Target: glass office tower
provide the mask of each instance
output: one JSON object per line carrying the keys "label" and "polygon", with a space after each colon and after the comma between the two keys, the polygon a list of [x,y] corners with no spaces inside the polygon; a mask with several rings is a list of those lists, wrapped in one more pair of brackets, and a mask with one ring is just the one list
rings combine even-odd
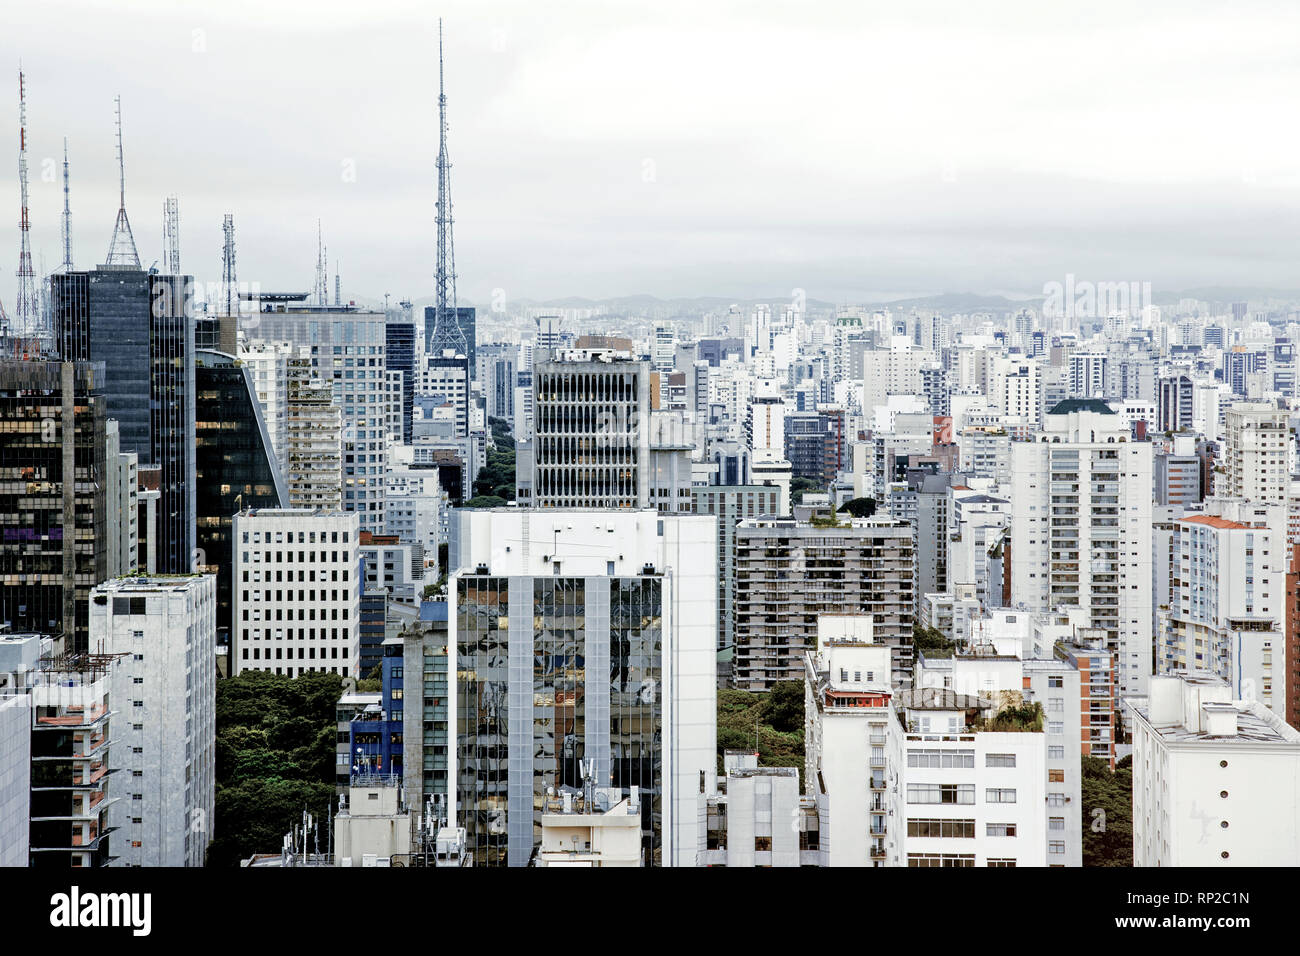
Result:
{"label": "glass office tower", "polygon": [[86,653],[89,642],[89,591],[107,575],[105,425],[102,364],[0,360],[0,622],[15,630],[65,635],[64,651]]}
{"label": "glass office tower", "polygon": [[196,353],[196,483],[198,507],[196,533],[200,559],[196,570],[217,575],[217,644],[229,644],[232,622],[232,575],[233,560],[231,534],[234,513],[250,508],[279,508],[287,506],[288,493],[277,465],[249,369],[229,354],[200,349]]}
{"label": "glass office tower", "polygon": [[526,866],[541,840],[541,813],[548,790],[583,787],[583,760],[589,760],[595,778],[629,794],[634,785],[641,794],[643,859],[646,865],[659,865],[662,841],[663,580],[657,575],[630,577],[495,577],[470,575],[457,581],[457,801],[475,865]]}
{"label": "glass office tower", "polygon": [[155,563],[158,573],[191,573],[195,543],[194,400],[194,323],[191,304],[192,277],[149,274],[134,267],[102,265],[89,272],[56,273],[49,278],[57,350],[64,361],[104,363],[103,391],[106,417],[119,421],[120,452],[138,454],[140,467],[156,466],[161,471]]}

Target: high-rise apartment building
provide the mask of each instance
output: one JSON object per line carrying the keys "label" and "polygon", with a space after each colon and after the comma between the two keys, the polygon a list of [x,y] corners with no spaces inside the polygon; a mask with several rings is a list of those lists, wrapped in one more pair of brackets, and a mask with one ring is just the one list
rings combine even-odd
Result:
{"label": "high-rise apartment building", "polygon": [[1152,445],[1129,440],[1129,428],[1105,403],[1094,399],[1069,399],[1055,406],[1045,417],[1044,429],[1031,440],[1013,443],[1011,592],[1012,606],[1032,611],[1064,611],[1073,607],[1087,608],[1090,626],[1106,630],[1107,647],[1117,654],[1119,688],[1124,695],[1143,694],[1152,669]]}
{"label": "high-rise apartment building", "polygon": [[718,547],[717,551],[719,627],[718,634],[719,648],[731,647],[735,640],[734,598],[736,562],[736,529],[740,521],[750,518],[782,516],[779,487],[773,486],[747,485],[743,486],[708,485],[691,488],[695,514],[715,515],[718,520]]}
{"label": "high-rise apartment building", "polygon": [[642,865],[695,865],[701,778],[713,778],[716,765],[716,579],[711,569],[716,540],[716,519],[704,516],[664,516],[652,511],[483,509],[458,512],[449,589],[452,653],[447,672],[457,675],[451,698],[456,737],[452,769],[452,819],[464,827],[475,865],[526,866],[542,839],[542,811],[550,791],[616,788],[641,809]]}
{"label": "high-rise apartment building", "polygon": [[825,614],[873,615],[876,642],[890,647],[894,655],[892,680],[902,687],[910,683],[912,668],[913,587],[915,568],[913,529],[906,523],[886,515],[833,524],[804,524],[791,519],[754,518],[742,520],[736,528],[735,649],[733,685],[744,690],[768,691],[775,682],[802,680],[805,654],[815,647],[818,616]]}
{"label": "high-rise apartment building", "polygon": [[1185,516],[1174,523],[1172,577],[1168,610],[1162,613],[1158,674],[1207,671],[1226,681],[1235,699],[1256,699],[1285,718],[1288,676],[1285,664],[1286,580],[1288,561],[1286,511],[1280,504],[1214,498],[1207,500],[1204,513]]}
{"label": "high-rise apartment building", "polygon": [[1289,488],[1288,447],[1290,436],[1287,411],[1259,403],[1237,403],[1224,411],[1225,437],[1220,465],[1224,470],[1222,487],[1216,482],[1216,495],[1285,505]]}

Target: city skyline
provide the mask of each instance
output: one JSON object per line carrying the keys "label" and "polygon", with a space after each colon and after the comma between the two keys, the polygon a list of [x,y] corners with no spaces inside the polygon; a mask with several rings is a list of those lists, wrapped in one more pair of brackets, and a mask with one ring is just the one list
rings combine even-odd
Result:
{"label": "city skyline", "polygon": [[[1293,12],[1272,4],[1240,4],[1227,24],[1209,8],[1134,11],[1103,3],[1089,18],[1014,4],[1000,23],[953,4],[813,8],[792,25],[776,6],[711,6],[682,25],[674,4],[609,11],[583,4],[544,14],[519,4],[434,9],[407,2],[364,11],[339,4],[283,4],[268,12],[239,3],[181,8],[139,2],[130,21],[95,4],[63,3],[79,31],[40,32],[38,8],[16,8],[1,46],[15,81],[0,126],[17,153],[17,63],[26,71],[32,251],[38,273],[61,261],[62,137],[69,137],[74,265],[82,270],[103,260],[117,207],[113,96],[121,94],[127,201],[144,267],[162,259],[162,200],[179,195],[182,268],[205,282],[220,279],[223,214],[237,217],[241,280],[272,289],[313,287],[317,218],[347,299],[424,298],[433,294],[437,135],[437,16],[445,16],[449,114],[459,238],[458,292],[465,303],[625,296],[762,298],[800,288],[817,298],[857,303],[948,292],[1034,296],[1069,272],[1094,281],[1151,282],[1159,293],[1209,286],[1299,290],[1290,264],[1300,253],[1293,132],[1267,117],[1283,115],[1300,76],[1284,59]],[[17,228],[0,240],[0,263],[17,260]],[[6,266],[0,298],[12,312],[17,282]],[[20,205],[15,163],[0,202]]]}

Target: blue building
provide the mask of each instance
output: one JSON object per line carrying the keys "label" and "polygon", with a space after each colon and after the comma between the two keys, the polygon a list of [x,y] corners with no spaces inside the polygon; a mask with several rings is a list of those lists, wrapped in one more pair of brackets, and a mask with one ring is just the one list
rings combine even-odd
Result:
{"label": "blue building", "polygon": [[393,642],[382,659],[380,703],[366,706],[350,723],[349,742],[353,776],[366,775],[402,776],[404,700],[404,672],[401,642]]}

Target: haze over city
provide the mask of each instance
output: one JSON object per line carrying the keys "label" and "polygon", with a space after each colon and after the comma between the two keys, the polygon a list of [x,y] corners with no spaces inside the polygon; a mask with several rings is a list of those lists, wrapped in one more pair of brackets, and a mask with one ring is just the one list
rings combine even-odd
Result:
{"label": "haze over city", "polygon": [[[291,2],[69,4],[10,6],[0,59],[27,72],[33,253],[49,272],[59,263],[62,137],[69,137],[75,264],[84,268],[104,259],[116,209],[113,95],[122,95],[128,208],[145,265],[161,257],[162,198],[179,195],[183,267],[201,279],[219,279],[223,213],[235,214],[241,280],[307,291],[314,274],[318,217],[347,298],[427,297],[432,289],[436,150],[436,17],[444,15],[460,296],[464,300],[620,296],[786,297],[794,287],[825,301],[864,302],[953,291],[1033,296],[1069,272],[1095,280],[1151,282],[1157,294],[1210,286],[1291,291],[1300,249],[1299,134],[1290,117],[1300,85],[1293,49],[1300,12],[1286,4],[1099,3],[1068,10],[1036,3],[813,4],[798,12],[781,3],[532,4]],[[17,152],[17,82],[0,105],[0,136]],[[17,228],[0,241],[0,265],[17,257]],[[18,210],[16,178],[7,172],[0,202]],[[16,280],[5,266],[0,301],[12,303]],[[48,29],[51,10],[77,30]]]}

